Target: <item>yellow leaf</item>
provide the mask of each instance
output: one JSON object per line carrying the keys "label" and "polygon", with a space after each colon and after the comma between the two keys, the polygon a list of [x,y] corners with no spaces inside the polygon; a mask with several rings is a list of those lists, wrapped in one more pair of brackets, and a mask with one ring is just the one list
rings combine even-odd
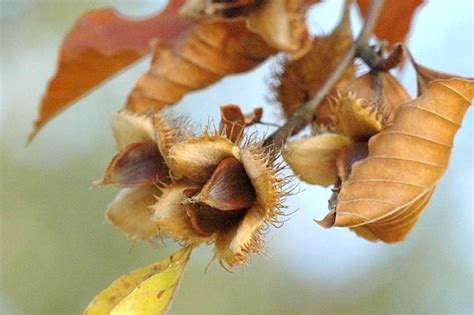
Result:
{"label": "yellow leaf", "polygon": [[184,247],[169,257],[156,263],[142,268],[125,275],[114,281],[111,285],[96,296],[90,303],[84,312],[83,315],[122,314],[132,315],[135,314],[164,314],[168,308],[181,278],[190,256],[193,247]]}

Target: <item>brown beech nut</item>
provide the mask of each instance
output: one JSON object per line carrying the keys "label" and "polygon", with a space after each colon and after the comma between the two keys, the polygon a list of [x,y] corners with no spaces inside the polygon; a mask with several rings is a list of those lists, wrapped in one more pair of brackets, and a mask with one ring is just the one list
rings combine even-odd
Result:
{"label": "brown beech nut", "polygon": [[362,142],[360,143],[354,143],[346,146],[339,150],[336,157],[336,166],[338,178],[343,182],[347,180],[351,173],[353,164],[367,157],[369,152],[368,146],[367,142]]}
{"label": "brown beech nut", "polygon": [[255,191],[249,178],[247,175],[243,166],[236,158],[230,157],[222,161],[217,167],[212,175],[197,195],[191,198],[194,202],[198,202],[223,211],[229,211],[243,209],[251,207],[254,203],[256,198]]}

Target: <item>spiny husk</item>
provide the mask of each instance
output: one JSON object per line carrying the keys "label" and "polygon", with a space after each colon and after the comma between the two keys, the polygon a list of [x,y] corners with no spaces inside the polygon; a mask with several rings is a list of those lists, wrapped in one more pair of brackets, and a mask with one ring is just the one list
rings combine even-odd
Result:
{"label": "spiny husk", "polygon": [[152,220],[153,212],[148,208],[153,205],[155,201],[155,196],[159,196],[161,193],[154,185],[122,189],[109,206],[106,211],[106,217],[109,222],[127,234],[129,238],[133,240],[140,239],[149,240],[160,234],[156,225]]}
{"label": "spiny husk", "polygon": [[259,253],[262,247],[261,230],[265,221],[262,217],[262,210],[256,207],[252,207],[247,213],[237,226],[233,227],[230,231],[225,232],[218,235],[215,242],[215,256],[221,263],[225,263],[231,267],[238,265],[247,263],[249,259],[249,255],[253,253]]}
{"label": "spiny husk", "polygon": [[337,179],[336,164],[336,157],[339,150],[353,142],[349,137],[340,134],[326,133],[325,134],[317,135],[299,140],[289,141],[283,152],[283,157],[298,178],[306,182],[326,187],[335,183]]}
{"label": "spiny husk", "polygon": [[245,168],[246,172],[250,179],[256,192],[256,202],[248,211],[238,225],[232,229],[219,234],[216,239],[215,254],[216,258],[232,267],[233,266],[247,262],[249,258],[249,253],[258,253],[262,248],[261,230],[265,225],[278,223],[277,216],[282,214],[281,208],[283,200],[288,194],[283,188],[288,182],[288,178],[282,178],[277,175],[282,169],[274,163],[276,158],[258,143],[255,142],[244,145],[240,152],[240,159]]}
{"label": "spiny husk", "polygon": [[[285,117],[289,117],[299,108],[310,99],[320,88],[338,65],[352,44],[352,33],[349,13],[350,5],[350,1],[346,1],[344,9],[344,13],[340,23],[330,34],[316,37],[313,40],[311,48],[308,53],[298,60],[284,59],[281,64],[281,72],[276,74],[277,80],[273,87],[275,101],[280,104]],[[326,123],[327,116],[330,112],[329,101],[325,101],[318,108],[316,115],[321,123]],[[355,67],[350,65],[341,80],[340,84],[352,78],[355,71]],[[338,84],[331,94],[335,94],[340,85]]]}
{"label": "spiny husk", "polygon": [[119,150],[122,150],[126,146],[133,143],[146,142],[152,142],[156,141],[154,129],[151,114],[138,114],[125,110],[121,110],[113,115],[112,120],[112,126],[116,143]]}
{"label": "spiny husk", "polygon": [[226,137],[213,134],[205,133],[204,135],[187,139],[181,142],[176,144],[170,148],[168,158],[168,165],[174,177],[178,178],[184,177],[192,181],[199,183],[205,183],[209,178],[217,166],[223,159],[234,156],[238,158],[239,148],[229,141]]}
{"label": "spiny husk", "polygon": [[165,161],[169,162],[168,160],[169,152],[171,147],[187,138],[194,136],[190,120],[186,117],[175,117],[168,113],[162,113],[154,115],[153,119],[153,123],[155,131],[155,136],[157,144],[161,154],[165,160]]}
{"label": "spiny husk", "polygon": [[[168,236],[187,245],[216,242],[215,255],[221,262],[231,266],[248,261],[248,253],[259,251],[261,243],[260,232],[265,225],[278,222],[276,217],[281,213],[282,201],[286,193],[283,186],[289,181],[278,176],[281,167],[275,163],[276,157],[270,149],[262,147],[261,141],[253,139],[240,142],[239,147],[218,131],[211,133],[206,130],[203,135],[186,137],[187,133],[174,132],[167,117],[160,115],[151,120],[145,119],[146,124],[154,125],[156,132],[152,134],[159,143],[160,151],[171,172],[170,183],[159,182],[159,188],[151,185],[143,187],[156,193],[143,195],[140,200],[134,199],[134,203],[126,202],[120,205],[122,213],[132,216],[129,221],[134,224],[133,211],[135,206],[149,211],[147,219],[149,225],[144,224],[144,228],[150,226],[155,227],[153,236]],[[143,232],[135,225],[131,226],[139,231],[132,234],[124,222],[119,227],[136,238],[147,238],[151,232],[142,237]],[[230,158],[234,167],[229,167],[227,162]],[[222,192],[231,196],[220,197]],[[235,193],[234,189],[240,189],[242,193]],[[222,179],[231,182],[221,183]],[[152,202],[154,196],[157,200]]]}
{"label": "spiny husk", "polygon": [[263,211],[263,215],[265,219],[273,219],[277,215],[281,214],[280,209],[283,199],[287,195],[282,188],[287,183],[287,179],[278,176],[283,167],[275,163],[276,158],[273,153],[268,151],[269,149],[262,146],[261,143],[249,143],[240,149],[240,160],[244,167],[246,172],[252,183],[256,193],[256,202],[254,206]]}
{"label": "spiny husk", "polygon": [[335,103],[334,112],[335,130],[347,136],[356,141],[361,140],[366,140],[383,129],[382,124],[383,117],[381,112],[376,109],[378,108],[363,98],[356,99],[353,94],[348,94],[345,96],[339,96]]}
{"label": "spiny husk", "polygon": [[[397,79],[388,72],[381,72],[371,73],[369,72],[351,80],[345,83],[343,87],[339,90],[339,100],[352,99],[359,103],[357,107],[364,107],[370,112],[374,111],[376,114],[376,119],[380,121],[381,127],[384,128],[388,126],[392,123],[394,115],[399,106],[411,100],[410,96],[406,90]],[[339,106],[337,99],[333,106],[333,110],[337,116],[338,105]],[[344,117],[339,117],[335,116],[337,125],[337,120],[344,120]],[[352,120],[348,116],[347,121]]]}
{"label": "spiny husk", "polygon": [[188,189],[196,188],[196,185],[184,182],[176,182],[161,189],[161,195],[154,204],[150,207],[153,211],[154,214],[152,219],[156,224],[163,235],[167,235],[171,237],[176,241],[184,241],[188,244],[202,243],[208,241],[209,239],[199,233],[194,229],[190,220],[186,212],[186,209],[183,203],[186,198],[183,192]]}

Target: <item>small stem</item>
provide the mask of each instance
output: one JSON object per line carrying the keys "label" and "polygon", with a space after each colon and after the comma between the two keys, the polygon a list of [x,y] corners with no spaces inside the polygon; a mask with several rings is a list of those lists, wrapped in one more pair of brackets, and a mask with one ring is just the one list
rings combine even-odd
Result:
{"label": "small stem", "polygon": [[282,147],[288,138],[302,130],[306,125],[312,121],[316,109],[319,105],[327,96],[344,74],[347,68],[352,62],[358,51],[361,47],[367,46],[371,37],[379,15],[384,4],[384,0],[373,0],[365,23],[358,37],[329,78],[325,82],[315,95],[306,103],[302,106],[294,113],[290,117],[284,125],[272,134],[265,140],[264,145],[269,145],[273,144],[278,150]]}

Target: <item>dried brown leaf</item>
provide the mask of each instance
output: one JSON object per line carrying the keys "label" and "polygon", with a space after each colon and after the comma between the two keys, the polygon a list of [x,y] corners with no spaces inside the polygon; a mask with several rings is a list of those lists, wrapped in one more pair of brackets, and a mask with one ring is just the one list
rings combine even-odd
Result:
{"label": "dried brown leaf", "polygon": [[[435,70],[421,65],[416,62],[414,58],[411,54],[407,49],[409,58],[415,70],[417,77],[417,92],[418,96],[422,95],[426,91],[428,87],[429,83],[435,80],[445,80],[457,77],[460,78],[460,77],[455,75]],[[473,80],[474,78],[463,78],[469,80]]]}
{"label": "dried brown leaf", "polygon": [[305,20],[306,12],[309,6],[318,1],[308,0],[265,0],[258,6],[248,14],[247,27],[262,36],[270,46],[280,50],[289,52],[296,60],[306,54],[311,47],[311,41]]}
{"label": "dried brown leaf", "polygon": [[392,126],[382,131],[369,140],[369,157],[354,164],[349,179],[343,183],[338,197],[336,209],[328,214],[320,223],[326,227],[356,227],[360,235],[370,235],[386,242],[395,242],[403,240],[414,225],[428,202],[435,187],[447,167],[455,134],[459,128],[464,115],[474,96],[474,80],[451,79],[449,80],[437,80],[430,83],[426,92],[419,98],[401,106],[397,112]]}
{"label": "dried brown leaf", "polygon": [[298,58],[304,55],[310,47],[311,41],[305,20],[306,12],[309,6],[319,1],[317,0],[234,0],[230,1],[210,0],[188,0],[180,11],[189,20],[202,22],[206,21],[227,20],[230,18],[239,18],[246,21],[248,29],[258,34],[272,47],[280,51],[285,51],[291,54],[293,58]]}
{"label": "dried brown leaf", "polygon": [[125,108],[137,112],[145,112],[151,110],[158,111],[165,106],[176,103],[188,92],[208,86],[229,74],[244,72],[254,68],[276,51],[268,46],[258,35],[247,30],[243,20],[233,21],[206,23],[196,25],[180,38],[170,43],[158,43],[155,48],[152,63],[148,72],[141,76],[131,93]]}
{"label": "dried brown leaf", "polygon": [[32,140],[41,128],[49,121],[73,103],[97,86],[124,68],[138,60],[150,51],[150,39],[168,40],[175,37],[189,27],[189,23],[181,19],[177,13],[178,9],[182,4],[184,0],[172,0],[166,9],[162,12],[149,18],[141,20],[125,18],[112,9],[92,10],[82,17],[66,37],[61,48],[56,74],[50,81],[41,103],[38,115],[28,141]]}
{"label": "dried brown leaf", "polygon": [[186,3],[181,7],[180,12],[184,17],[193,21],[199,21],[222,18],[235,18],[244,16],[248,14],[253,10],[263,1],[261,0],[234,0],[230,1],[208,0],[186,0]]}
{"label": "dried brown leaf", "polygon": [[253,112],[245,115],[242,111],[240,107],[237,105],[228,104],[230,105],[221,106],[220,110],[221,112],[221,119],[219,127],[219,132],[225,135],[228,139],[234,143],[238,143],[243,137],[243,132],[244,128],[260,121],[263,114],[263,108],[255,108]]}
{"label": "dried brown leaf", "polygon": [[[384,6],[380,15],[374,31],[375,34],[379,39],[388,41],[390,47],[399,42],[403,42],[405,39],[410,29],[411,23],[416,10],[425,0],[407,0],[403,1],[397,0],[385,0]],[[359,8],[362,16],[366,19],[372,0],[355,0]]]}

